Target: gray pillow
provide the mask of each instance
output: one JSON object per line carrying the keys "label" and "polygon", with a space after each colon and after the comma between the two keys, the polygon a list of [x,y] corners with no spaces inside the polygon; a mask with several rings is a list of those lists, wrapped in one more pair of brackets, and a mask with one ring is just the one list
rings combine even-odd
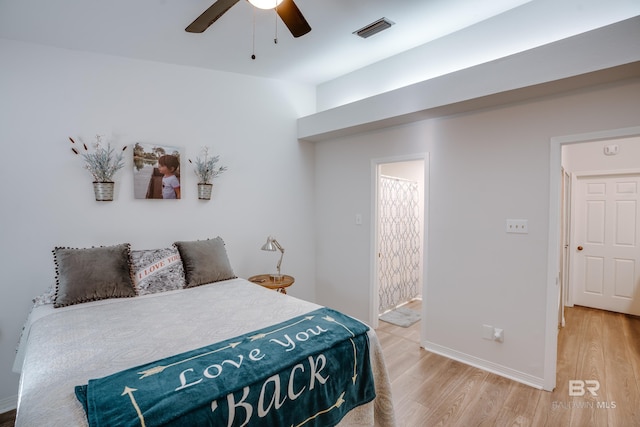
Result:
{"label": "gray pillow", "polygon": [[86,302],[110,298],[129,297],[136,296],[131,275],[130,264],[130,245],[128,243],[107,247],[97,247],[84,249],[56,247],[53,251],[56,268],[56,290],[54,307],[61,307]]}
{"label": "gray pillow", "polygon": [[187,288],[234,278],[236,277],[232,268],[229,262],[224,242],[219,236],[215,238],[202,241],[176,242],[174,244],[178,249],[183,262]]}
{"label": "gray pillow", "polygon": [[137,294],[142,295],[167,291],[171,290],[182,289],[185,283],[185,277],[183,267],[179,253],[175,247],[150,250],[131,250],[131,257],[132,269],[134,276],[134,282]]}

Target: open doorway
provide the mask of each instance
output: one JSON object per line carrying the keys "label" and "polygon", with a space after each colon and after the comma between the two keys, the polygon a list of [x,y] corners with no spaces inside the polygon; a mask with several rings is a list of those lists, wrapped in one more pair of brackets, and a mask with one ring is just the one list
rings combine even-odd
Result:
{"label": "open doorway", "polygon": [[427,308],[422,304],[407,306],[413,301],[421,301],[425,292],[425,251],[427,191],[427,154],[421,154],[399,158],[376,159],[373,163],[373,186],[374,192],[372,244],[372,275],[373,279],[371,317],[376,328],[381,314],[383,321],[389,321],[399,326],[408,327],[414,324],[424,317],[423,311]]}
{"label": "open doorway", "polygon": [[[635,169],[632,165],[614,165],[614,156],[609,155],[612,151],[606,147],[629,138],[636,140],[636,146],[640,147],[640,126],[585,134],[571,135],[551,139],[550,173],[550,215],[547,302],[546,335],[544,380],[543,389],[550,391],[555,388],[558,356],[558,327],[563,321],[563,305],[572,305],[572,275],[574,271],[572,252],[581,251],[580,247],[585,246],[576,243],[572,221],[569,220],[576,214],[576,206],[566,203],[576,191],[575,177],[568,181],[569,174],[574,175],[585,170],[596,171],[626,170]],[[575,146],[583,149],[597,147],[598,156],[592,155],[588,158],[589,163],[583,163],[577,167],[568,163],[566,148]],[[640,158],[637,156],[624,156],[625,160]]]}
{"label": "open doorway", "polygon": [[640,290],[640,207],[640,137],[630,137],[569,144],[562,147],[562,163],[564,175],[562,228],[569,231],[568,235],[563,234],[562,269],[561,293],[565,296],[563,303],[568,306],[578,305],[633,315],[640,315],[640,296],[636,295]]}

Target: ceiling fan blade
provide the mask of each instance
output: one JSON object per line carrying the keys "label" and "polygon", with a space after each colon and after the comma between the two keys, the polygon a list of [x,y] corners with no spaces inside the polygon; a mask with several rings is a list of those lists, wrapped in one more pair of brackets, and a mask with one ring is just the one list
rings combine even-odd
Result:
{"label": "ceiling fan blade", "polygon": [[186,28],[186,32],[197,33],[202,33],[219,18],[233,6],[241,0],[219,0],[207,9]]}
{"label": "ceiling fan blade", "polygon": [[277,13],[295,38],[299,37],[306,34],[311,31],[311,28],[299,9],[295,4],[293,0],[284,0],[276,9]]}

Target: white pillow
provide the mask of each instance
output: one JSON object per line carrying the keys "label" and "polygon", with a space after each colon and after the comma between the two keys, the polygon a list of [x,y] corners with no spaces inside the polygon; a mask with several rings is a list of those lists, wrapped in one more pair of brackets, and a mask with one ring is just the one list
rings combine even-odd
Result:
{"label": "white pillow", "polygon": [[183,266],[179,252],[175,247],[170,248],[149,250],[132,250],[131,255],[132,273],[134,277],[134,285],[139,296],[142,295],[156,293],[184,288],[185,282],[185,276]]}

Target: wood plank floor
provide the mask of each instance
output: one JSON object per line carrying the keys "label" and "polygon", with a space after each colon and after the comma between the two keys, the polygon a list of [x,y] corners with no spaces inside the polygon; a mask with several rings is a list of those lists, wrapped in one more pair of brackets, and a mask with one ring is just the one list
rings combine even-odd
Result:
{"label": "wood plank floor", "polygon": [[[429,352],[419,347],[420,322],[407,329],[380,322],[377,332],[382,345],[392,383],[398,427],[435,426],[576,426],[619,427],[640,426],[640,318],[577,306],[566,310],[567,326],[560,331],[558,348],[557,387],[553,392],[542,391],[466,365]],[[601,384],[594,398],[584,386],[585,396],[569,396],[569,380],[597,380]],[[407,306],[413,309],[420,309],[421,301],[414,301]],[[582,390],[577,387],[573,392],[578,393]]]}
{"label": "wood plank floor", "polygon": [[13,427],[15,423],[15,421],[16,411],[14,410],[1,414],[0,415],[0,427]]}
{"label": "wood plank floor", "polygon": [[[640,318],[580,307],[566,309],[567,326],[559,333],[557,376],[557,388],[552,392],[542,391],[428,352],[419,347],[420,322],[409,328],[402,328],[381,321],[377,332],[382,345],[392,383],[398,427],[445,426],[528,426],[623,427],[640,426]],[[585,396],[569,397],[569,380],[593,380],[601,382],[595,398],[585,389]],[[0,415],[0,427],[14,426],[15,411]],[[409,308],[420,309],[420,301],[410,302]]]}

